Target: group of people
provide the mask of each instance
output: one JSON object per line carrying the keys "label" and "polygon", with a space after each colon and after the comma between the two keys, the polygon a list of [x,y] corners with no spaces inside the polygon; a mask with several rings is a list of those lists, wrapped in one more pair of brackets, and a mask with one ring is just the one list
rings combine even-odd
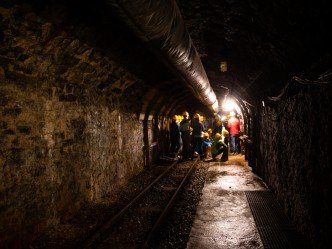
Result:
{"label": "group of people", "polygon": [[[197,155],[202,160],[215,160],[219,156],[221,161],[228,161],[228,150],[233,155],[240,153],[239,146],[240,122],[233,111],[232,113],[231,111],[229,120],[222,120],[220,116],[216,116],[212,126],[213,128],[208,127],[202,123],[202,116],[196,112],[192,121],[189,118],[189,113],[185,111],[182,115],[174,115],[170,127],[170,132],[171,152],[175,157],[179,157],[183,160],[188,160],[193,158]],[[230,144],[230,150],[228,149]]]}

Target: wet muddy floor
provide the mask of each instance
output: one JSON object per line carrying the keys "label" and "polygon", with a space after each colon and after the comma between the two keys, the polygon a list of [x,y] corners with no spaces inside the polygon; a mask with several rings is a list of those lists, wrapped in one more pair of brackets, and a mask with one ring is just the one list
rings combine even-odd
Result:
{"label": "wet muddy floor", "polygon": [[199,249],[228,248],[264,248],[258,232],[245,195],[244,191],[248,191],[267,190],[267,188],[262,180],[257,176],[251,172],[251,168],[247,166],[244,156],[239,155],[237,156],[231,156],[227,162],[209,162],[209,167],[201,199],[198,205],[196,215],[187,246],[188,249],[201,248]]}

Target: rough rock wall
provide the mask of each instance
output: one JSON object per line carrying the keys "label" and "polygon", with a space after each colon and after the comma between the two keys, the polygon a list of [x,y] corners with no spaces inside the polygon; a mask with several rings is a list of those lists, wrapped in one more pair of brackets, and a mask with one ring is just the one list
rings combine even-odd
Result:
{"label": "rough rock wall", "polygon": [[287,213],[301,233],[310,238],[314,248],[324,248],[327,244],[328,239],[331,234],[331,207],[328,203],[331,196],[331,167],[328,160],[330,152],[328,144],[331,129],[330,125],[331,111],[331,89],[329,85],[302,86],[297,85],[292,88],[283,99],[271,106],[261,110],[259,121],[259,138],[260,144],[257,163],[257,171],[275,192]]}
{"label": "rough rock wall", "polygon": [[[143,169],[143,132],[142,121],[138,120],[137,113],[140,109],[140,102],[142,89],[138,88],[143,82],[113,61],[100,50],[72,36],[71,28],[62,29],[22,7],[8,7],[0,5],[0,172],[0,248],[8,243],[14,245],[32,239],[48,224],[54,224],[69,217],[76,212],[84,201],[97,201],[112,190],[113,186]],[[135,95],[135,102],[131,103],[126,96]]]}

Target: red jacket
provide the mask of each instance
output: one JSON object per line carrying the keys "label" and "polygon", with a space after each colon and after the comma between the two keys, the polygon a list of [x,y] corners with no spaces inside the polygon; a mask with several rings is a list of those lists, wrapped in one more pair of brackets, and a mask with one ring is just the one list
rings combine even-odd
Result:
{"label": "red jacket", "polygon": [[228,127],[230,131],[229,133],[232,135],[238,135],[240,130],[240,123],[239,119],[235,118],[236,117],[231,117],[228,122]]}

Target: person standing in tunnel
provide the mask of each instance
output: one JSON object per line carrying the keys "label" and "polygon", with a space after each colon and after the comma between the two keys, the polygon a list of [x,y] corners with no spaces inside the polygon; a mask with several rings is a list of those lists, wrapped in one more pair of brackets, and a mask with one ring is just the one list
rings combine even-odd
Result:
{"label": "person standing in tunnel", "polygon": [[200,120],[200,116],[197,112],[194,116],[194,120],[192,124],[193,128],[192,137],[192,151],[191,153],[193,158],[194,154],[196,148],[199,155],[201,160],[203,159],[202,145],[203,141],[203,135],[204,127]]}
{"label": "person standing in tunnel", "polygon": [[221,161],[226,162],[224,161],[228,161],[228,155],[229,139],[229,133],[227,129],[223,127],[222,134],[221,133],[222,137],[222,140],[226,146],[224,149],[223,154],[221,158]]}
{"label": "person standing in tunnel", "polygon": [[240,127],[240,123],[239,119],[235,116],[235,112],[230,112],[230,118],[228,121],[228,125],[230,137],[230,151],[231,155],[235,155],[239,153],[239,139]]}
{"label": "person standing in tunnel", "polygon": [[184,160],[188,160],[190,156],[191,151],[190,144],[191,143],[190,138],[191,140],[190,134],[191,130],[189,117],[189,113],[186,111],[182,113],[183,119],[180,123],[180,129],[182,141],[182,159]]}
{"label": "person standing in tunnel", "polygon": [[177,115],[174,115],[172,119],[172,121],[170,125],[170,139],[171,147],[170,149],[173,156],[174,154],[174,157],[177,157],[180,149],[181,143],[181,136],[179,122]]}
{"label": "person standing in tunnel", "polygon": [[217,115],[214,120],[213,125],[213,134],[219,133],[223,132],[222,131],[223,126],[221,118],[219,115]]}

